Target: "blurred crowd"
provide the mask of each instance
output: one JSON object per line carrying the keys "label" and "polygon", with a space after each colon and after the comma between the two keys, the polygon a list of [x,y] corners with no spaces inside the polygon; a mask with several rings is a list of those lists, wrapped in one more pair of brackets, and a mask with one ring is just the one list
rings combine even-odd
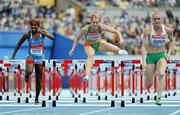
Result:
{"label": "blurred crowd", "polygon": [[[76,12],[76,11],[71,5],[66,9],[59,12],[55,12],[55,8],[53,7],[38,7],[35,15],[30,8],[25,8],[22,4],[22,0],[13,0],[13,3],[12,1],[4,0],[4,3],[0,2],[1,9],[0,10],[0,30],[28,30],[29,28],[29,22],[31,18],[35,16],[39,18],[40,19],[42,23],[42,27],[46,29],[50,32],[52,33],[54,32],[58,32],[73,39],[78,35],[80,28],[86,24],[90,23],[90,16],[86,11],[82,11],[77,17]],[[102,14],[102,23],[104,23],[115,28],[121,32],[123,37],[126,41],[126,45],[122,46],[119,46],[125,48],[131,54],[141,54],[140,49],[141,45],[143,28],[151,24],[151,19],[150,12],[147,12],[147,15],[143,17],[133,16],[129,16],[128,12],[125,7],[123,10],[122,8],[122,14],[119,16],[103,16]],[[165,11],[166,15],[166,17],[164,17],[164,24],[169,27],[173,28],[176,41],[175,49],[173,53],[175,55],[180,55],[180,29],[179,18],[174,16],[173,12],[169,9]],[[115,5],[115,7],[119,5],[115,3],[120,3],[121,1],[125,1],[132,5],[132,4],[136,5],[133,7],[139,7],[139,2],[142,3],[141,7],[146,7],[146,6],[150,7],[159,6],[159,5],[155,3],[160,0],[112,0],[111,0],[107,2],[111,2],[112,6]],[[105,39],[109,42],[114,43],[115,37],[114,35],[106,32],[103,33]],[[177,7],[177,4],[178,0],[165,0],[163,0],[168,2],[162,5],[170,6],[169,5],[172,7]],[[76,0],[79,1],[89,1],[87,2],[83,2],[86,3],[90,3],[86,5],[97,4],[95,3],[99,0]],[[153,5],[152,6],[152,2],[151,5],[149,4],[153,1]],[[132,3],[136,1],[136,4]]]}
{"label": "blurred crowd", "polygon": [[178,0],[76,0],[88,6],[95,6],[99,4],[100,2],[104,2],[109,6],[121,7],[121,4],[127,4],[128,7],[136,8],[151,7],[180,7],[180,1]]}

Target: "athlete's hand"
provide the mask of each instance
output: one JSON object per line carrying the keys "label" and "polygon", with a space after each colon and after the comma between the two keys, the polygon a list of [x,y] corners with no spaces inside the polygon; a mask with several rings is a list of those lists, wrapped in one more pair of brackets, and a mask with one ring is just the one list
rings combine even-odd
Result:
{"label": "athlete's hand", "polygon": [[74,50],[71,49],[69,52],[69,56],[72,56],[74,51]]}
{"label": "athlete's hand", "polygon": [[166,57],[167,59],[168,60],[172,60],[170,59],[171,55],[172,54],[167,53]]}
{"label": "athlete's hand", "polygon": [[117,45],[118,46],[123,47],[127,45],[127,42],[123,40],[121,41],[116,43]]}
{"label": "athlete's hand", "polygon": [[38,27],[37,32],[42,33],[43,33],[43,31],[40,27],[39,29]]}
{"label": "athlete's hand", "polygon": [[146,62],[142,62],[142,69],[145,69],[146,67]]}

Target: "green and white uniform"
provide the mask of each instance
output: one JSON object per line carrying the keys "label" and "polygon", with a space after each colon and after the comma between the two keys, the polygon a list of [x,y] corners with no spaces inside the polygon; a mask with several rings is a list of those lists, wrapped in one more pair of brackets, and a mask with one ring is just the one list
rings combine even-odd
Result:
{"label": "green and white uniform", "polygon": [[[162,25],[162,34],[158,35],[156,34],[154,29],[152,25],[152,30],[148,39],[149,41],[149,45],[157,47],[161,47],[166,45],[165,44],[169,42],[168,36],[165,30],[165,27],[166,26]],[[149,64],[157,64],[157,62],[161,59],[166,59],[166,51],[161,51],[159,52],[152,52],[154,53],[147,52],[146,63]]]}

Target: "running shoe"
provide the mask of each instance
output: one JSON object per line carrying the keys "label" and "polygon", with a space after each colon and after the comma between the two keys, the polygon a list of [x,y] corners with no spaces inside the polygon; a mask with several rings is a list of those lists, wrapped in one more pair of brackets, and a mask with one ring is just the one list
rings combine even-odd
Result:
{"label": "running shoe", "polygon": [[90,77],[86,76],[85,77],[84,76],[82,80],[88,83],[89,78]]}
{"label": "running shoe", "polygon": [[37,97],[35,100],[35,105],[38,105],[39,103],[39,99]]}
{"label": "running shoe", "polygon": [[119,50],[118,54],[121,55],[128,55],[128,52],[125,50]]}
{"label": "running shoe", "polygon": [[157,105],[161,106],[161,99],[159,98],[155,100],[157,101],[155,102],[156,104]]}

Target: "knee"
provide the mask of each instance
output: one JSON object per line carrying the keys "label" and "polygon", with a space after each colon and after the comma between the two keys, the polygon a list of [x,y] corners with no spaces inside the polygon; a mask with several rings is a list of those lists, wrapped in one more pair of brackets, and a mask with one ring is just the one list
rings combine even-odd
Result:
{"label": "knee", "polygon": [[153,83],[153,77],[149,75],[146,74],[146,80],[148,85],[152,85]]}
{"label": "knee", "polygon": [[160,72],[159,75],[160,80],[161,78],[165,78],[165,74],[166,76],[165,72]]}
{"label": "knee", "polygon": [[90,60],[92,60],[94,56],[94,54],[88,54],[87,58]]}
{"label": "knee", "polygon": [[151,86],[153,83],[153,79],[151,78],[147,78],[146,80],[147,84]]}
{"label": "knee", "polygon": [[117,53],[118,53],[120,49],[116,46],[115,47],[114,52]]}
{"label": "knee", "polygon": [[25,71],[26,75],[30,76],[32,73],[32,71],[29,71],[27,70]]}

